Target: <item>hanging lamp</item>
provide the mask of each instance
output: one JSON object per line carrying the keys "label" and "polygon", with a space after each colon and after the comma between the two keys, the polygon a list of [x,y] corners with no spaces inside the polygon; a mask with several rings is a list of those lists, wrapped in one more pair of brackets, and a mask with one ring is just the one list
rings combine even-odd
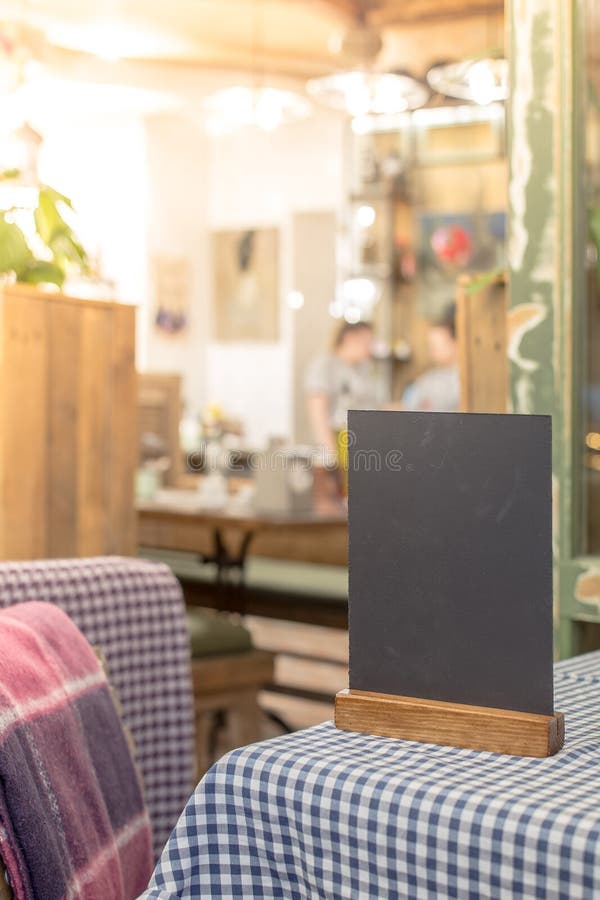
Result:
{"label": "hanging lamp", "polygon": [[293,91],[266,85],[264,69],[259,68],[258,58],[264,51],[264,0],[255,0],[253,14],[252,62],[253,84],[237,85],[219,90],[209,95],[204,102],[203,106],[207,131],[214,135],[231,134],[246,128],[252,128],[268,132],[272,131],[282,125],[308,118],[313,108],[306,97]]}
{"label": "hanging lamp", "polygon": [[485,57],[435,66],[427,72],[427,80],[430,86],[435,92],[450,97],[473,102],[483,105],[506,100],[508,96],[508,62],[505,58]]}
{"label": "hanging lamp", "polygon": [[405,73],[385,72],[376,70],[376,63],[383,47],[383,39],[379,30],[370,26],[367,19],[367,5],[365,2],[360,9],[356,24],[345,32],[334,51],[348,63],[348,69],[329,75],[310,79],[307,84],[307,92],[318,101],[331,108],[344,111],[355,118],[370,115],[393,115],[418,108],[427,101],[430,92],[423,83]]}
{"label": "hanging lamp", "polygon": [[[475,103],[484,106],[492,103],[506,100],[508,96],[509,65],[501,50],[483,52],[479,57],[470,58],[460,61],[436,65],[427,72],[427,81],[434,91],[445,96]],[[494,0],[489,0],[485,21],[485,46],[492,47],[496,41],[497,35],[492,34],[492,16]]]}

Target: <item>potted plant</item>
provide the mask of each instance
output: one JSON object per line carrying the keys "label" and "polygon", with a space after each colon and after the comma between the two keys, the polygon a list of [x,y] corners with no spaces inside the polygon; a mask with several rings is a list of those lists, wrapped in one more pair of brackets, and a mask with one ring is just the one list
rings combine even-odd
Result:
{"label": "potted plant", "polygon": [[[33,211],[33,232],[29,239],[18,222],[25,209],[17,203],[0,210],[0,278],[27,284],[52,284],[61,289],[68,274],[74,272],[89,274],[90,270],[88,255],[65,217],[73,207],[69,198],[47,185],[41,185],[37,193],[37,204]],[[14,169],[0,173],[0,182],[18,183],[20,172]]]}

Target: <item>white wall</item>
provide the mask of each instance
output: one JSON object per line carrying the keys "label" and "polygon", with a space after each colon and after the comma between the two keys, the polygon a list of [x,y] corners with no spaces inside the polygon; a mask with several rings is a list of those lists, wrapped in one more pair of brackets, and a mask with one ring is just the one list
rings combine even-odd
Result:
{"label": "white wall", "polygon": [[[146,124],[148,171],[147,267],[149,274],[149,288],[143,316],[144,339],[139,361],[140,369],[179,373],[183,376],[183,392],[186,406],[195,411],[200,410],[208,400],[206,389],[206,345],[209,334],[209,304],[204,284],[204,272],[207,268],[205,235],[206,228],[207,187],[209,179],[206,139],[199,126],[179,113],[150,117]],[[152,270],[156,255],[178,257],[187,260],[190,268],[190,324],[184,335],[172,337],[166,336],[154,328],[155,302],[152,278]]]}
{"label": "white wall", "polygon": [[[339,210],[343,204],[343,118],[320,111],[308,121],[283,127],[274,133],[249,132],[222,138],[208,138],[199,123],[182,112],[168,112],[152,116],[132,115],[112,121],[71,123],[63,121],[45,130],[40,176],[73,198],[79,212],[77,227],[87,248],[100,257],[104,273],[115,282],[117,298],[138,304],[138,364],[141,369],[181,373],[184,379],[184,397],[190,410],[199,411],[209,402],[221,404],[226,413],[245,421],[249,443],[261,446],[270,435],[289,436],[293,429],[292,384],[294,313],[284,304],[287,293],[294,288],[291,221],[293,212]],[[280,228],[281,318],[280,339],[273,343],[218,343],[211,339],[211,272],[208,251],[211,230],[263,226]],[[186,335],[174,338],[162,335],[152,326],[155,307],[152,278],[154,255],[185,257],[191,266],[191,323]]]}
{"label": "white wall", "polygon": [[72,198],[77,212],[76,230],[88,252],[99,259],[103,275],[114,282],[117,297],[125,302],[143,304],[147,293],[147,245],[146,234],[148,181],[143,120],[132,118],[78,125],[64,120],[44,130],[44,140],[40,155],[40,178]]}
{"label": "white wall", "polygon": [[[257,343],[220,344],[210,341],[207,350],[207,394],[212,401],[220,403],[230,415],[239,416],[247,425],[248,440],[254,444],[263,444],[269,436],[290,436],[293,428],[293,342],[294,314],[285,304],[287,293],[294,288],[291,217],[294,212],[341,209],[344,195],[342,164],[344,131],[342,118],[333,114],[319,113],[308,121],[287,126],[269,134],[254,132],[210,140],[208,161],[207,230],[243,227],[280,227],[281,319],[280,341],[271,344]],[[206,271],[206,292],[210,293],[210,274]]]}

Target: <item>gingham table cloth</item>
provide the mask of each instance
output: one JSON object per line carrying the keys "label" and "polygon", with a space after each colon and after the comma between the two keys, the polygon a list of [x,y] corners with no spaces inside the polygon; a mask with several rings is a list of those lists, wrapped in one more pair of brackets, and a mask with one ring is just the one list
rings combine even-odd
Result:
{"label": "gingham table cloth", "polygon": [[141,560],[112,557],[82,559],[0,563],[0,607],[32,599],[56,603],[71,617],[92,645],[101,649],[106,659],[109,677],[119,696],[123,719],[134,739],[136,760],[143,780],[145,798],[152,825],[155,857],[159,855],[190,793],[194,769],[193,740],[194,729],[189,647],[183,598],[179,584],[166,566]]}
{"label": "gingham table cloth", "polygon": [[188,898],[283,898],[287,900],[416,898],[494,898],[600,898],[600,652],[555,666],[556,708],[566,713],[566,746],[557,756],[541,761],[340,732],[330,723],[231,752],[216,764],[198,785],[161,857],[144,900]]}

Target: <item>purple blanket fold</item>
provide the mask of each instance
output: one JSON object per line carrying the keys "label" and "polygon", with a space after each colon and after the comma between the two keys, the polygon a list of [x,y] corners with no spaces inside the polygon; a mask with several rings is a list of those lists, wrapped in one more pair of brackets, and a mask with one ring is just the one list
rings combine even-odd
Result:
{"label": "purple blanket fold", "polygon": [[15,900],[134,900],[147,884],[152,865],[150,828],[139,781],[105,676],[91,647],[66,614],[50,603],[23,603],[0,612],[0,856],[8,874]]}

